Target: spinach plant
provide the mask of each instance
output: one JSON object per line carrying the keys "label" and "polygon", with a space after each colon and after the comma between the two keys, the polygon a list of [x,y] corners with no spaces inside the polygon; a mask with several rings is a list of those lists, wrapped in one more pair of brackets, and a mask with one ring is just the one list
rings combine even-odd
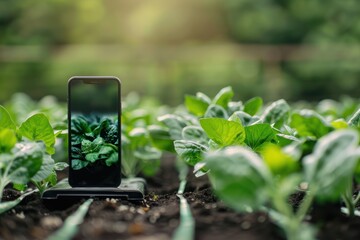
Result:
{"label": "spinach plant", "polygon": [[56,183],[56,177],[54,181],[54,160],[50,157],[54,152],[55,136],[54,132],[47,118],[44,114],[40,113],[35,114],[26,119],[19,127],[15,124],[7,110],[2,106],[0,106],[0,202],[5,187],[10,183],[13,183],[15,188],[23,190],[26,188],[26,184],[31,181],[38,187],[41,192],[48,186]]}
{"label": "spinach plant", "polygon": [[88,116],[76,115],[71,120],[71,139],[72,143],[71,154],[73,159],[71,162],[71,167],[75,170],[79,170],[88,166],[103,165],[110,166],[119,161],[117,145],[119,141],[118,137],[117,122],[118,121],[117,117],[100,117],[93,115]]}

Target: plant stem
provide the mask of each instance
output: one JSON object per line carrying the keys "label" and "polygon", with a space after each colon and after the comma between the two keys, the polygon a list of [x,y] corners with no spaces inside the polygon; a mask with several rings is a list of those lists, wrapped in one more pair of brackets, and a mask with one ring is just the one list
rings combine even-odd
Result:
{"label": "plant stem", "polygon": [[313,188],[308,191],[307,191],[305,196],[302,202],[301,203],[299,208],[296,214],[297,220],[300,224],[302,222],[306,215],[312,203],[316,193],[316,190],[317,189]]}
{"label": "plant stem", "polygon": [[359,191],[356,197],[353,202],[354,204],[354,206],[356,206],[360,200],[360,191]]}

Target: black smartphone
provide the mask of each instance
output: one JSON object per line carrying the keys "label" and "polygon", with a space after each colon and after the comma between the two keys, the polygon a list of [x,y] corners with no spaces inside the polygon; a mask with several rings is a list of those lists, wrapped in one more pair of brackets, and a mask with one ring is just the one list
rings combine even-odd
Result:
{"label": "black smartphone", "polygon": [[76,76],[69,79],[68,84],[68,124],[69,130],[68,134],[69,146],[69,184],[73,187],[118,187],[121,182],[121,136],[120,131],[121,117],[121,84],[119,78],[113,77]]}

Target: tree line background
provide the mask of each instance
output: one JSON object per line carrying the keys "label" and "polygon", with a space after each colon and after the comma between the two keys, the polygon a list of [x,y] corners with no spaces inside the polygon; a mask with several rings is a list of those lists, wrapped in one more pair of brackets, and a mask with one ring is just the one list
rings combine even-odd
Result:
{"label": "tree line background", "polygon": [[338,99],[345,95],[357,97],[360,89],[360,2],[356,0],[219,0],[178,1],[158,0],[43,0],[1,0],[0,5],[0,102],[6,101],[15,92],[25,92],[36,99],[52,93],[65,101],[67,79],[74,75],[114,75],[119,77],[123,84],[123,95],[135,90],[143,95],[156,97],[160,101],[175,105],[183,101],[183,93],[194,93],[198,91],[214,94],[223,86],[231,85],[241,100],[260,94],[267,101],[282,98],[292,101],[305,100],[312,101],[328,98]]}

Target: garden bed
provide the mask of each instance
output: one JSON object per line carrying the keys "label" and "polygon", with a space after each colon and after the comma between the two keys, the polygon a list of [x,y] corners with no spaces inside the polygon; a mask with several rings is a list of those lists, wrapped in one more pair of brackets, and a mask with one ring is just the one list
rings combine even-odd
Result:
{"label": "garden bed", "polygon": [[[179,202],[176,196],[178,185],[178,179],[173,157],[168,157],[163,159],[160,171],[155,177],[148,178],[148,193],[144,202],[140,203],[133,203],[125,201],[117,201],[113,199],[101,200],[94,200],[84,221],[74,239],[170,239],[179,223]],[[239,214],[227,207],[215,197],[206,176],[196,179],[190,173],[188,184],[184,195],[190,204],[192,213],[196,223],[195,234],[195,239],[284,239],[282,232],[269,218],[266,214],[262,213]],[[62,225],[64,220],[79,207],[80,202],[64,209],[50,209],[46,207],[40,198],[38,192],[26,198],[12,210],[0,216],[0,239],[43,239],[49,236]],[[311,212],[312,217],[307,218],[320,229],[318,239],[356,239],[360,237],[360,217],[349,218],[340,214],[337,207],[328,206],[318,206],[316,212]],[[4,195],[5,201],[14,199],[19,196],[18,192],[7,188]],[[301,200],[301,196],[291,199],[294,206]]]}

